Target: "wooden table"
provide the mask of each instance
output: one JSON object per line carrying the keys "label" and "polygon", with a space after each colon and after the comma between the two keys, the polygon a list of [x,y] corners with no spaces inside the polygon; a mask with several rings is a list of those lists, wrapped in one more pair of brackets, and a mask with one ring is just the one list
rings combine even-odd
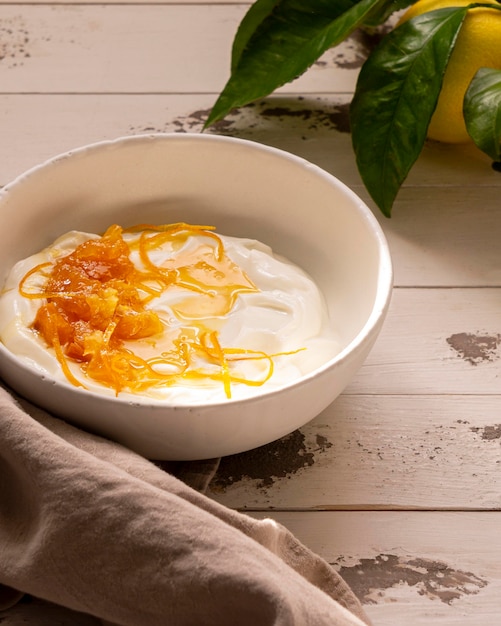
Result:
{"label": "wooden table", "polygon": [[[474,147],[429,144],[400,192],[390,221],[374,210],[386,233],[394,259],[395,287],[390,311],[382,333],[367,362],[342,396],[307,426],[280,441],[251,452],[223,459],[209,495],[223,503],[258,516],[272,516],[290,528],[301,540],[339,569],[360,597],[375,625],[493,626],[501,623],[501,365],[501,175]],[[226,1],[70,2],[8,2],[0,1],[0,184],[5,184],[22,171],[55,154],[94,141],[149,132],[198,132],[228,75],[231,42],[248,3]],[[352,152],[348,124],[348,106],[358,70],[367,52],[366,41],[358,35],[325,55],[304,76],[261,103],[233,113],[211,131],[281,147],[315,162],[351,186],[373,207],[359,177]]]}

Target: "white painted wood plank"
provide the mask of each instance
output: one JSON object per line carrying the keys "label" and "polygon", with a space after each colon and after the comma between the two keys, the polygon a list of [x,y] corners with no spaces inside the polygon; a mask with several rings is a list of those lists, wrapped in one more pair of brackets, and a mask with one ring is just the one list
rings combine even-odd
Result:
{"label": "white painted wood plank", "polygon": [[[267,509],[306,509],[300,512],[272,511],[274,516],[314,550],[335,565],[359,594],[375,626],[398,625],[476,626],[501,624],[501,562],[498,513],[325,511],[332,508],[500,508],[499,461],[501,387],[499,381],[500,332],[498,323],[501,292],[497,289],[405,289],[396,289],[387,323],[368,361],[345,393],[327,411],[277,446],[256,451],[250,460],[239,454],[240,466],[224,461],[210,495],[231,507]],[[18,3],[0,2],[0,124],[0,185],[45,158],[88,142],[145,132],[199,132],[205,116],[228,75],[231,42],[248,3],[208,0],[202,5],[190,0],[135,2],[112,0],[99,6],[90,0]],[[398,198],[391,221],[380,218],[389,240],[395,262],[396,285],[403,287],[500,286],[501,271],[497,242],[500,216],[497,207],[501,175],[492,171],[487,158],[470,148],[427,145]],[[230,115],[215,131],[260,141],[295,152],[331,171],[368,199],[357,172],[346,127],[347,105],[356,77],[356,68],[363,46],[355,41],[325,55],[306,75],[280,91],[288,95]],[[44,617],[38,612],[30,618],[39,621]]]}
{"label": "white painted wood plank", "polygon": [[501,439],[501,396],[352,396],[342,395],[321,414],[304,427],[279,441],[249,452],[224,458],[210,487],[211,497],[232,508],[247,509],[323,510],[340,509],[501,509],[500,443]]}
{"label": "white painted wood plank", "polygon": [[480,626],[496,626],[501,623],[501,543],[499,539],[499,515],[490,513],[378,512],[295,513],[273,512],[270,516],[290,529],[302,542],[329,562],[340,572],[358,595],[375,626]]}
{"label": "white painted wood plank", "polygon": [[[231,47],[234,36],[247,7],[243,5],[159,5],[89,5],[72,4],[62,5],[21,5],[0,5],[0,31],[2,38],[0,49],[0,88],[3,93],[36,92],[164,92],[216,93],[221,90],[229,75]],[[365,45],[346,41],[334,50],[329,51],[304,75],[285,87],[281,91],[326,92],[353,91],[357,74],[354,62],[361,63],[359,48]]]}
{"label": "white painted wood plank", "polygon": [[[125,95],[95,94],[74,95],[30,94],[26,95],[0,95],[0,130],[3,140],[0,144],[0,183],[4,184],[28,168],[54,155],[91,142],[136,134],[158,132],[200,132],[216,97],[215,94],[129,94]],[[347,131],[348,102],[345,96],[304,99],[296,96],[270,98],[255,106],[236,112],[207,131],[253,140],[296,153],[334,172],[349,183],[361,185],[351,147],[351,138]],[[484,163],[481,167],[467,156],[468,166],[477,184],[489,184]],[[445,175],[445,181],[461,180],[452,166]]]}
{"label": "white painted wood plank", "polygon": [[[392,219],[384,218],[379,211],[375,211],[388,239],[394,263],[395,285],[408,287],[419,286],[476,286],[485,287],[501,285],[501,256],[499,252],[499,233],[501,229],[500,190],[499,186],[461,186],[454,187],[416,186],[406,186],[402,189],[394,206]],[[365,190],[357,189],[358,193],[369,203]],[[458,172],[466,173],[468,168],[459,168]],[[488,177],[488,164],[484,173]],[[501,182],[501,174],[496,174]]]}
{"label": "white painted wood plank", "polygon": [[[15,175],[46,158],[72,148],[95,141],[125,135],[154,132],[200,132],[216,96],[212,94],[138,94],[30,95],[0,95],[0,130],[3,140],[0,146],[0,183],[4,184]],[[348,121],[349,95],[306,97],[289,95],[271,97],[256,105],[235,112],[208,131],[230,135],[264,143],[295,153],[323,167],[357,190],[363,190],[352,149]],[[473,216],[466,232],[470,232],[474,217],[485,208],[486,202],[473,194],[480,187],[501,187],[501,174],[491,169],[489,159],[474,147],[428,144],[406,183],[407,187],[464,187],[472,189],[462,211]],[[415,199],[412,191],[398,198],[394,213],[395,218],[425,216],[417,222],[422,230],[431,220],[435,229],[447,207],[460,205],[461,194],[445,202],[440,196],[438,207],[434,202],[434,189],[429,189],[424,197]],[[412,207],[414,202],[420,207],[416,212]],[[407,228],[413,232],[415,223]]]}
{"label": "white painted wood plank", "polygon": [[[427,146],[413,173],[414,182],[403,187],[396,202],[392,219],[384,218],[371,201],[359,178],[346,125],[347,99],[338,97],[307,100],[280,97],[267,100],[260,105],[230,116],[226,121],[208,132],[224,133],[276,146],[304,157],[331,172],[353,188],[370,204],[387,234],[394,261],[396,286],[499,286],[501,282],[501,259],[497,249],[497,234],[500,230],[499,191],[501,175],[493,171],[487,159],[480,158],[477,152],[464,147],[451,151],[435,144]],[[95,95],[0,95],[0,183],[5,184],[27,169],[54,155],[85,144],[120,136],[154,132],[200,132],[214,97],[210,95]]]}
{"label": "white painted wood plank", "polygon": [[501,350],[501,326],[500,321],[501,289],[438,289],[394,289],[389,313],[379,338],[366,362],[347,389],[345,393],[408,394],[501,394],[500,360]]}

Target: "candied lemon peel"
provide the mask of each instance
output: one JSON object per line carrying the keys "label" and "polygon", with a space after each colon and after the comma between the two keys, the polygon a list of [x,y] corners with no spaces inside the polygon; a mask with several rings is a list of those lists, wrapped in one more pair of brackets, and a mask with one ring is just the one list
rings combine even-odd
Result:
{"label": "candied lemon peel", "polygon": [[[215,381],[222,383],[227,398],[231,398],[231,385],[236,382],[258,387],[271,378],[274,368],[273,357],[296,353],[300,350],[273,354],[235,347],[221,347],[218,331],[206,326],[202,320],[208,317],[224,317],[232,310],[240,293],[259,292],[258,288],[227,255],[222,241],[212,226],[178,223],[161,225],[141,224],[128,228],[113,224],[102,236],[84,241],[69,254],[35,266],[24,275],[19,285],[19,292],[24,298],[45,300],[37,310],[32,328],[54,352],[67,380],[75,386],[86,388],[84,383],[73,373],[70,363],[77,363],[84,375],[114,390],[117,396],[122,390],[140,394],[154,387],[173,385],[182,381],[192,381],[197,384]],[[173,329],[148,305],[168,289],[180,287],[193,297],[177,299],[171,310],[182,325]],[[263,362],[262,372],[258,380],[243,377],[234,367],[236,363],[249,359]],[[133,345],[144,342],[153,347],[162,337],[162,351],[145,359]],[[152,260],[151,253],[166,246],[179,253],[168,254],[159,264]],[[133,250],[140,256],[140,268],[130,259]],[[123,233],[137,233],[139,237],[130,241],[124,240]],[[195,246],[184,246],[188,239],[197,236]],[[42,289],[34,286],[35,278],[43,283]]]}

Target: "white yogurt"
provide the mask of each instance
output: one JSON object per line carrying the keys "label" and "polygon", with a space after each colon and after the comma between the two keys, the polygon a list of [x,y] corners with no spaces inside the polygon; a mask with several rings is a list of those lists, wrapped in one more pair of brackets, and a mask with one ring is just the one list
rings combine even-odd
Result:
{"label": "white yogurt", "polygon": [[[231,383],[231,399],[244,398],[286,385],[311,372],[333,358],[339,350],[339,343],[327,313],[323,297],[313,280],[302,270],[288,261],[275,255],[269,247],[255,240],[218,235],[223,243],[226,254],[243,271],[259,291],[239,293],[233,308],[228,314],[200,319],[206,327],[217,330],[221,347],[261,351],[271,355],[288,351],[294,354],[273,356],[274,374],[261,386],[250,386],[244,383]],[[67,380],[52,348],[47,347],[44,340],[31,327],[38,309],[45,300],[24,298],[19,291],[19,283],[30,270],[41,263],[50,262],[70,253],[81,243],[98,235],[73,231],[57,239],[51,246],[17,263],[11,270],[0,298],[0,339],[5,347],[42,375],[61,381]],[[221,381],[185,379],[171,386],[153,387],[140,394],[149,398],[184,404],[228,401]],[[176,306],[200,295],[181,287],[166,290],[147,305],[157,313],[166,326],[174,329],[189,326],[190,321],[176,313]],[[67,361],[72,373],[89,390],[107,395],[115,395],[115,391],[91,379],[83,373],[78,363]],[[268,366],[266,361],[249,360],[238,364],[240,374],[247,379],[260,380]],[[154,344],[145,340],[138,340],[127,345],[145,359],[162,351],[161,341]],[[160,265],[168,251],[160,249],[151,251],[150,259]],[[43,290],[44,279],[38,274],[29,283],[30,290]],[[142,267],[138,253],[133,251],[130,257],[137,268]],[[122,390],[119,395],[137,401],[139,395]],[[136,233],[124,233],[123,238],[130,243],[140,236]],[[187,240],[184,246],[195,245],[199,235]]]}

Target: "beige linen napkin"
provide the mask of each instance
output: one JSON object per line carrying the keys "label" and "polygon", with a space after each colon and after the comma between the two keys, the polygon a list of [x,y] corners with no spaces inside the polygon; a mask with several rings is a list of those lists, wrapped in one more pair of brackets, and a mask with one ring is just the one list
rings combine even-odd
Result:
{"label": "beige linen napkin", "polygon": [[306,548],[286,529],[272,520],[257,520],[216,503],[201,492],[211,475],[211,464],[175,464],[175,468],[186,483],[151,462],[117,444],[85,432],[51,416],[0,388],[0,601],[5,609],[24,594],[92,616],[105,623],[127,626],[361,626],[369,623],[354,595],[341,578],[326,562]]}

